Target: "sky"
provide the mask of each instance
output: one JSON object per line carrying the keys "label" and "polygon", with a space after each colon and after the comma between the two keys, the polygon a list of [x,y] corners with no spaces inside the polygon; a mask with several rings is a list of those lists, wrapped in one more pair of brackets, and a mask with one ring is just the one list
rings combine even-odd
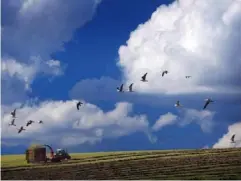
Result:
{"label": "sky", "polygon": [[[1,9],[1,76],[2,83],[1,90],[1,154],[13,154],[24,153],[25,149],[32,144],[50,144],[54,149],[61,148],[67,148],[69,152],[83,152],[141,150],[190,149],[241,147],[241,0],[221,0],[217,5],[216,0],[114,0],[74,0],[70,1],[60,0],[2,0]],[[16,109],[15,126],[8,126],[12,119],[10,112]],[[203,107],[207,98],[211,98],[214,102],[210,103],[204,111]],[[117,92],[117,88],[124,83],[124,92]],[[78,101],[84,102],[78,111],[76,107]],[[18,129],[23,125],[26,129],[18,135]],[[147,82],[139,81],[146,72]],[[128,86],[133,83],[133,92],[128,92]],[[36,121],[26,128],[26,122],[32,120]],[[181,107],[174,107],[176,100],[180,101]],[[230,138],[235,133],[235,143],[231,143]],[[168,70],[168,74],[161,76],[163,70]],[[39,120],[43,120],[43,124],[38,124]],[[188,80],[185,76],[191,76]]]}

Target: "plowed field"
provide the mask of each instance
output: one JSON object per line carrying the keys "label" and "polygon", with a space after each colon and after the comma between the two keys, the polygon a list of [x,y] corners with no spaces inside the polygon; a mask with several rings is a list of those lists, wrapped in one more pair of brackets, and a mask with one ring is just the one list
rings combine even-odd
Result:
{"label": "plowed field", "polygon": [[[167,180],[176,179],[206,179],[210,180],[221,179],[225,179],[232,180],[241,179],[241,148],[233,148],[231,149],[216,149],[194,150],[179,150],[157,151],[124,152],[120,152],[85,154],[72,154],[73,159],[70,161],[57,164],[35,165],[27,165],[24,161],[24,156],[19,156],[18,159],[13,159],[13,156],[2,157],[2,168],[1,173],[2,179],[29,180],[29,179],[34,180],[42,179],[51,180],[69,180],[76,179],[74,180],[95,179],[99,180],[124,179],[169,179]],[[14,160],[19,160],[18,163],[14,163]]]}

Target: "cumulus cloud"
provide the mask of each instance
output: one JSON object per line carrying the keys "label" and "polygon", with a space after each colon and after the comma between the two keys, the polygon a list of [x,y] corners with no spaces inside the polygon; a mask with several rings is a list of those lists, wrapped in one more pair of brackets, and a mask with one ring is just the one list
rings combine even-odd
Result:
{"label": "cumulus cloud", "polygon": [[[143,24],[141,24],[131,33],[126,45],[119,47],[119,59],[118,66],[122,69],[124,81],[128,83],[135,82],[138,92],[146,93],[165,94],[204,93],[241,93],[241,52],[239,48],[241,45],[241,0],[220,0],[218,4],[215,0],[180,0],[178,4],[177,0],[168,6],[162,5],[154,12],[149,20]],[[146,72],[148,72],[147,78],[150,82],[144,83],[140,82],[140,77]],[[166,69],[170,72],[162,78],[161,72]],[[191,79],[185,79],[185,75],[192,75]]]}
{"label": "cumulus cloud", "polygon": [[[241,121],[239,122],[238,122],[229,126],[228,128],[228,132],[222,136],[223,137],[219,139],[213,146],[213,148],[228,148],[237,147],[241,147],[241,136],[240,132],[241,128]],[[235,135],[235,143],[231,143],[231,138],[234,133]]]}
{"label": "cumulus cloud", "polygon": [[200,126],[201,130],[206,133],[210,133],[214,126],[214,120],[213,118],[215,114],[215,112],[210,111],[206,110],[202,110],[200,111],[195,109],[185,108],[180,108],[179,113],[178,115],[174,115],[173,113],[168,112],[167,114],[161,115],[152,128],[153,131],[157,131],[164,127],[168,125],[173,125],[175,124],[180,126],[181,127],[194,123]]}
{"label": "cumulus cloud", "polygon": [[63,71],[60,66],[60,62],[57,60],[50,60],[45,62],[41,62],[41,60],[37,58],[33,58],[33,63],[29,65],[25,63],[20,63],[13,59],[2,59],[1,70],[3,78],[4,77],[8,76],[11,77],[15,77],[25,83],[25,88],[28,89],[29,89],[29,84],[31,84],[37,73],[42,72],[46,73],[47,74],[58,76],[63,74]]}
{"label": "cumulus cloud", "polygon": [[215,124],[213,119],[216,112],[207,110],[201,110],[201,111],[193,109],[187,108],[183,108],[185,109],[181,109],[180,112],[182,116],[182,121],[180,123],[181,126],[184,126],[193,122],[197,123],[201,128],[204,132],[211,132],[212,128],[216,125]]}
{"label": "cumulus cloud", "polygon": [[62,75],[64,70],[61,66],[59,61],[57,60],[42,61],[37,57],[32,57],[33,60],[31,64],[22,63],[17,61],[14,59],[2,59],[1,66],[2,85],[3,85],[1,90],[2,100],[2,104],[11,104],[15,102],[21,102],[27,99],[26,91],[29,92],[31,91],[31,85],[35,78],[35,77],[41,73],[44,73],[45,75],[58,76]]}
{"label": "cumulus cloud", "polygon": [[132,109],[132,104],[125,102],[121,102],[117,103],[114,109],[109,111],[105,112],[100,108],[92,104],[86,102],[80,109],[80,111],[77,111],[76,106],[76,100],[70,101],[46,101],[39,104],[35,102],[30,103],[20,107],[17,112],[16,124],[18,129],[21,126],[25,126],[28,120],[32,120],[36,121],[43,120],[45,124],[34,123],[28,127],[20,134],[17,133],[16,127],[9,127],[8,125],[11,120],[10,114],[12,107],[4,106],[2,116],[2,141],[11,139],[20,141],[24,139],[30,142],[36,142],[49,143],[58,142],[63,145],[76,145],[86,143],[93,144],[100,141],[105,138],[115,138],[127,135],[136,132],[142,132],[146,134],[151,141],[155,141],[155,138],[149,130],[149,124],[146,115],[136,115],[130,116]]}
{"label": "cumulus cloud", "polygon": [[[175,124],[175,125],[184,126],[193,122],[202,126],[201,122],[205,119],[211,121],[210,116],[207,111],[203,113],[198,111],[190,113],[190,110],[186,110],[184,115],[175,115],[169,112],[166,114],[160,116],[153,126],[151,126],[146,115],[138,115],[132,113],[132,104],[127,102],[122,102],[116,103],[114,110],[105,111],[93,104],[91,104],[82,100],[84,103],[78,112],[76,106],[77,100],[61,101],[48,101],[40,102],[36,99],[25,102],[25,104],[18,104],[16,103],[12,106],[2,106],[1,124],[2,132],[2,139],[4,143],[9,142],[13,145],[17,143],[21,144],[38,143],[57,143],[63,146],[72,146],[86,143],[93,144],[100,142],[104,139],[111,139],[129,135],[136,132],[141,132],[145,134],[151,143],[157,143],[157,138],[153,133],[168,125]],[[10,113],[13,109],[17,107],[16,122],[17,127],[11,126],[8,125],[12,119]],[[20,134],[17,133],[17,129],[23,126],[27,129]],[[28,127],[26,127],[27,120],[33,120],[36,122]],[[196,115],[196,119],[193,119],[192,122],[187,121],[188,116]],[[43,120],[45,124],[38,124],[38,120]]]}
{"label": "cumulus cloud", "polygon": [[177,119],[177,116],[169,112],[167,114],[163,115],[160,116],[160,117],[153,126],[152,128],[155,132],[156,131],[165,126],[170,125],[175,123]]}
{"label": "cumulus cloud", "polygon": [[[84,98],[84,99],[89,101],[98,100],[105,100],[110,101],[108,100],[120,101],[120,96],[116,96],[118,95],[116,89],[117,85],[118,87],[120,83],[121,82],[110,77],[102,76],[104,77],[102,77],[98,79],[97,78],[87,79],[81,80],[75,84],[69,92],[69,96],[74,99]],[[98,96],[100,95],[107,95],[105,96]]]}
{"label": "cumulus cloud", "polygon": [[73,34],[76,29],[84,25],[91,20],[95,12],[97,5],[102,1],[98,0],[74,0],[66,2],[65,0],[43,0],[39,1],[37,0],[33,1],[27,0],[2,0],[2,7],[3,10],[2,15],[2,52],[3,56],[7,55],[15,57],[20,61],[28,61],[29,57],[34,56],[39,56],[43,59],[48,61],[50,54],[59,50],[63,50],[63,43],[71,40]]}
{"label": "cumulus cloud", "polygon": [[56,0],[3,0],[2,3],[1,39],[2,57],[2,80],[3,96],[2,104],[10,104],[21,101],[22,102],[26,100],[28,96],[25,90],[31,90],[31,84],[38,75],[42,74],[54,76],[58,76],[62,75],[67,65],[62,64],[59,60],[54,60],[51,58],[51,54],[64,49],[64,43],[70,41],[76,29],[83,26],[92,19],[96,9],[101,0],[74,0],[70,1]]}

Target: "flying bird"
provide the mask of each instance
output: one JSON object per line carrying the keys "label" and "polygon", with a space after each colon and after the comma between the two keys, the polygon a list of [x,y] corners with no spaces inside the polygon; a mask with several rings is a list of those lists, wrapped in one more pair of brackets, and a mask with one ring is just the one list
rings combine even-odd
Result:
{"label": "flying bird", "polygon": [[162,72],[162,77],[166,74],[168,74],[168,71],[166,70]]}
{"label": "flying bird", "polygon": [[120,87],[117,87],[117,91],[120,92],[124,92],[123,89],[123,85],[122,83]]}
{"label": "flying bird", "polygon": [[15,122],[15,119],[12,119],[11,124],[10,122],[9,126],[16,126],[14,122]]}
{"label": "flying bird", "polygon": [[16,109],[13,109],[15,110],[11,112],[12,117],[15,118],[16,116]]}
{"label": "flying bird", "polygon": [[180,104],[180,101],[178,100],[175,105],[175,107],[179,107],[183,105]]}
{"label": "flying bird", "polygon": [[233,143],[235,143],[234,139],[235,137],[235,133],[233,136],[232,134],[231,141]]}
{"label": "flying bird", "polygon": [[43,124],[43,121],[41,120],[37,123],[42,124]]}
{"label": "flying bird", "polygon": [[132,87],[133,87],[133,83],[131,84],[130,84],[129,88],[129,92],[133,92]]}
{"label": "flying bird", "polygon": [[24,130],[25,130],[23,127],[22,125],[18,131],[18,133],[20,133]]}
{"label": "flying bird", "polygon": [[187,78],[191,78],[191,76],[184,76]]}
{"label": "flying bird", "polygon": [[143,82],[147,82],[146,78],[147,74],[146,72],[141,78],[142,78],[141,81]]}
{"label": "flying bird", "polygon": [[215,102],[209,98],[204,100],[206,101],[204,106],[203,109],[205,109],[208,105],[209,104],[212,102]]}
{"label": "flying bird", "polygon": [[26,124],[27,127],[33,123],[35,122],[31,120],[29,120]]}
{"label": "flying bird", "polygon": [[79,108],[83,103],[79,101],[76,105],[76,106],[79,111]]}

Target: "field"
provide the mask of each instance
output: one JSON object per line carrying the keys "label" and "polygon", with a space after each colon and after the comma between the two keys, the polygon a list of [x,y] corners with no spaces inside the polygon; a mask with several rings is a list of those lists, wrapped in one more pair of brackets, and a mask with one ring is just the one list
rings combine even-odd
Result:
{"label": "field", "polygon": [[91,179],[96,179],[100,180],[105,179],[167,179],[190,179],[203,179],[213,180],[217,179],[240,180],[241,178],[241,148],[233,148],[229,149],[215,149],[193,150],[175,150],[153,151],[125,152],[111,152],[99,153],[77,154],[71,154],[73,159],[71,161],[59,163],[33,165],[27,164],[24,160],[24,155],[1,156],[2,166],[1,175],[4,180],[10,179],[21,180],[21,179],[32,180],[44,179],[49,180],[70,180],[74,179],[78,180]]}

